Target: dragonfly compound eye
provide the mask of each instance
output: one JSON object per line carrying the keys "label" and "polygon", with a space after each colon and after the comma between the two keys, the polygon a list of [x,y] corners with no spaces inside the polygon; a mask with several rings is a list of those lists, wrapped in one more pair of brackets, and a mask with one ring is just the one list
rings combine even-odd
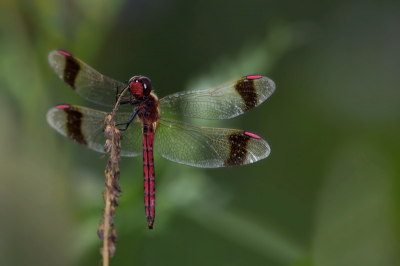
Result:
{"label": "dragonfly compound eye", "polygon": [[149,78],[145,77],[141,77],[140,80],[140,81],[143,85],[143,94],[145,95],[149,95],[152,89],[151,82]]}

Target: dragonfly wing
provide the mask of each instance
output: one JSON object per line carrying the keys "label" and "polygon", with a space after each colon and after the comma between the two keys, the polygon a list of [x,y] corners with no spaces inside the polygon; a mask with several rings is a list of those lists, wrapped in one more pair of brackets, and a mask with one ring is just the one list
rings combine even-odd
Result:
{"label": "dragonfly wing", "polygon": [[[106,141],[103,130],[104,128],[104,121],[108,113],[88,108],[70,105],[59,105],[49,110],[47,114],[47,120],[49,124],[61,134],[76,142],[96,151],[104,153],[104,145]],[[142,134],[142,125],[137,118],[130,125],[127,130],[123,132],[123,139],[121,145],[121,156],[137,156],[143,153]],[[133,113],[117,113],[115,119],[116,123],[126,123]]]}
{"label": "dragonfly wing", "polygon": [[273,81],[267,77],[258,75],[251,75],[221,85],[213,88],[193,91],[185,91],[169,95],[160,100],[160,112],[166,114],[185,116],[204,119],[228,119],[240,115],[253,109],[267,99],[275,91],[275,85]]}
{"label": "dragonfly wing", "polygon": [[116,103],[116,92],[118,87],[120,92],[127,86],[126,84],[107,77],[101,74],[89,66],[79,59],[63,51],[56,50],[49,53],[48,58],[50,65],[62,80],[73,90],[84,98],[92,102],[102,105],[113,107]]}
{"label": "dragonfly wing", "polygon": [[158,153],[165,158],[178,163],[199,167],[208,168],[212,168],[241,165],[249,164],[267,157],[270,152],[270,148],[267,142],[256,135],[245,131],[240,130],[205,127],[201,127],[173,119],[169,118],[161,117],[157,124],[154,140],[154,146]]}

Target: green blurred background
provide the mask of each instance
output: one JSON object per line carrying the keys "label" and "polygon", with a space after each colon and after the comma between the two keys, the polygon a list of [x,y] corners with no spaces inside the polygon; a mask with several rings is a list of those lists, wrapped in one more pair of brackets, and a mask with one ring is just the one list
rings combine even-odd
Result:
{"label": "green blurred background", "polygon": [[54,49],[65,49],[107,76],[124,81],[135,75],[149,76],[159,97],[179,91],[211,87],[248,74],[258,73],[269,76],[277,85],[276,91],[264,104],[247,114],[225,121],[193,121],[202,125],[246,129],[261,135],[270,144],[272,152],[268,158],[254,164],[240,167],[215,169],[199,169],[170,162],[156,154],[157,212],[154,232],[147,229],[143,203],[142,158],[123,158],[121,168],[122,205],[117,208],[115,221],[119,240],[111,265],[288,265],[294,266],[367,265],[399,265],[400,213],[400,1],[255,1],[181,1],[171,0],[149,1],[55,1],[1,0],[0,5],[0,255],[0,265],[100,265],[101,259],[98,249],[102,244],[96,233],[103,207],[104,171],[107,157],[78,145],[61,136],[46,123],[46,112],[56,104],[67,103],[107,110],[84,101],[59,79],[47,63],[47,54]]}

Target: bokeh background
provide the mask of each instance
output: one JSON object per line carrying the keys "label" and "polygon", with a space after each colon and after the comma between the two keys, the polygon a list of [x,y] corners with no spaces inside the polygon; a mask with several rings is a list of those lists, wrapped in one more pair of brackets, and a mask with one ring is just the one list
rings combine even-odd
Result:
{"label": "bokeh background", "polygon": [[59,79],[47,63],[47,54],[53,49],[65,49],[107,76],[124,81],[137,74],[150,77],[159,98],[177,91],[207,88],[248,74],[261,73],[275,81],[277,88],[271,98],[254,110],[234,119],[222,121],[191,121],[202,125],[246,129],[262,136],[270,144],[272,152],[268,158],[254,164],[240,167],[215,169],[200,169],[169,162],[156,154],[157,211],[154,231],[148,231],[143,204],[142,158],[122,159],[120,183],[123,191],[115,221],[119,241],[112,265],[239,265],[338,266],[399,265],[400,211],[400,1],[261,1],[171,0],[149,1],[92,1],[1,0],[0,9],[0,265],[100,265],[101,259],[98,249],[102,244],[96,233],[103,207],[104,171],[107,157],[78,145],[61,136],[46,123],[46,112],[56,104],[67,103],[107,110],[83,100]]}

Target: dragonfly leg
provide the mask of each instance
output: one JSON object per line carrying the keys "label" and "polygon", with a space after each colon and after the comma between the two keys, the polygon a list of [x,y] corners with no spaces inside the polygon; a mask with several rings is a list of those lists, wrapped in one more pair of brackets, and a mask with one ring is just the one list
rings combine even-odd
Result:
{"label": "dragonfly leg", "polygon": [[117,124],[116,126],[125,125],[125,128],[119,128],[120,131],[124,131],[128,128],[130,124],[136,116],[139,111],[139,109],[137,109],[132,115],[128,122],[126,123]]}
{"label": "dragonfly leg", "polygon": [[132,101],[133,103],[132,97],[132,93],[131,88],[129,83],[129,90],[130,100],[129,100],[132,106],[133,104]]}
{"label": "dragonfly leg", "polygon": [[139,103],[141,101],[129,102],[131,101],[126,101],[124,102],[120,102],[120,105],[125,104],[135,105]]}

